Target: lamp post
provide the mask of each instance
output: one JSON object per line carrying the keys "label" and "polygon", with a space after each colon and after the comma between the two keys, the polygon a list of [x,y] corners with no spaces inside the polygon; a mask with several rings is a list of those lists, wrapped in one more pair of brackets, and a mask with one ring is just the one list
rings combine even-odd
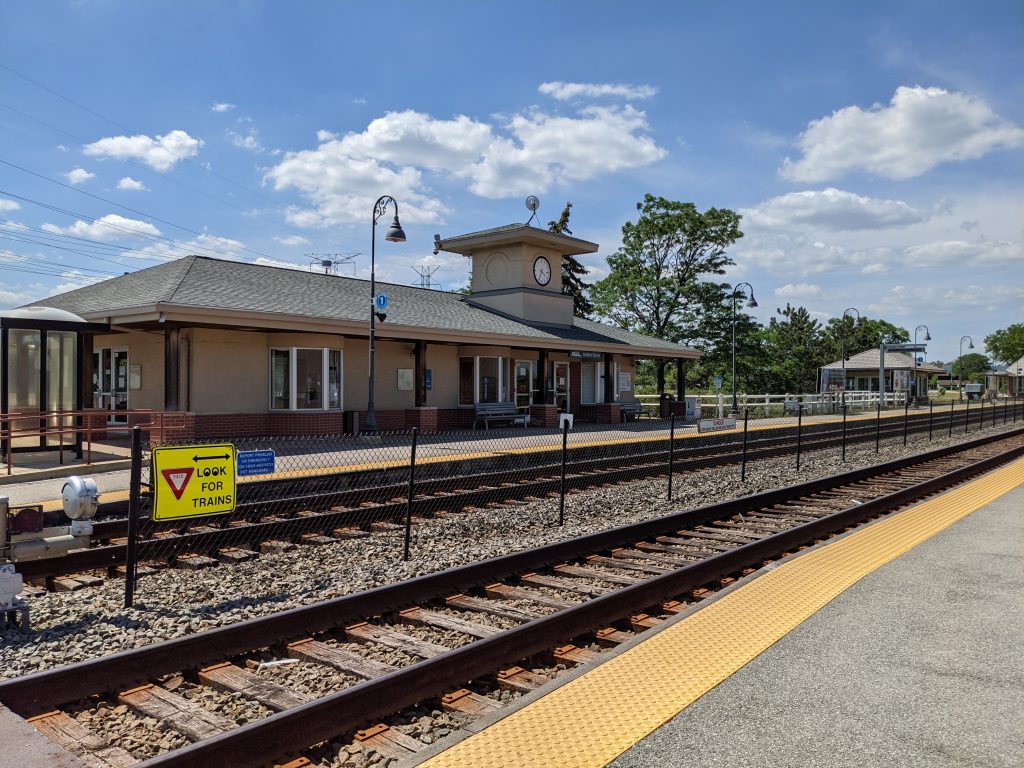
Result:
{"label": "lamp post", "polygon": [[963,374],[962,349],[963,342],[965,339],[969,340],[969,350],[974,348],[972,336],[966,335],[961,337],[959,344],[959,354],[958,358],[960,370],[958,377],[958,401],[962,402],[963,396],[963,382],[962,378]]}
{"label": "lamp post", "polygon": [[845,392],[847,381],[845,364],[846,360],[845,349],[845,322],[847,315],[851,312],[856,313],[856,319],[853,326],[855,330],[861,326],[861,316],[858,309],[854,307],[844,309],[841,319],[840,339],[841,343],[841,362],[843,374],[842,399],[842,403],[845,407]]}
{"label": "lamp post", "polygon": [[389,203],[394,204],[395,212],[393,221],[385,236],[385,240],[392,242],[406,242],[406,236],[399,223],[397,201],[389,195],[384,195],[377,199],[374,205],[372,217],[371,246],[370,312],[369,319],[369,363],[368,398],[367,411],[364,431],[368,434],[376,434],[378,430],[375,413],[374,402],[375,372],[375,323],[377,314],[375,302],[376,297],[375,278],[375,240],[376,226],[379,219],[386,211]]}
{"label": "lamp post", "polygon": [[[917,363],[917,353],[915,350],[913,353],[913,390],[915,398],[915,407],[918,394]],[[930,331],[927,325],[921,324],[914,328],[914,343],[916,346],[917,340],[917,336],[918,330],[923,328],[925,331],[924,341],[926,342],[931,340]]]}
{"label": "lamp post", "polygon": [[736,335],[737,313],[737,300],[739,289],[743,286],[747,286],[750,290],[750,297],[745,306],[755,309],[758,305],[755,299],[752,286],[747,282],[741,282],[733,287],[732,294],[732,400],[731,415],[738,416],[737,387],[736,364]]}

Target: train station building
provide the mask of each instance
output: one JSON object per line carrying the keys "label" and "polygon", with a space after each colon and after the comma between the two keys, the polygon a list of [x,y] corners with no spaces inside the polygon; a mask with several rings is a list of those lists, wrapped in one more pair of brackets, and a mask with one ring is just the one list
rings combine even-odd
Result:
{"label": "train station building", "polygon": [[[352,278],[191,255],[59,295],[5,314],[1,412],[95,409],[106,422],[129,423],[138,410],[181,412],[186,436],[324,434],[357,431],[364,422],[368,400],[370,283]],[[471,289],[466,295],[378,282],[389,300],[385,320],[376,322],[374,394],[377,425],[384,430],[418,427],[429,431],[471,427],[479,403],[510,403],[537,426],[555,426],[560,412],[573,413],[578,421],[619,422],[622,402],[634,401],[635,361],[662,357],[682,365],[701,354],[696,350],[573,316],[573,297],[562,294],[561,267],[563,256],[596,252],[597,244],[519,223],[435,241],[438,250],[462,254],[471,260]],[[46,393],[59,384],[66,396],[57,402]],[[55,352],[60,333],[71,334]]]}
{"label": "train station building", "polygon": [[[822,367],[822,391],[851,391],[878,392],[883,359],[879,349],[870,349]],[[916,363],[912,355],[887,349],[884,355],[885,392],[905,391],[920,397],[927,395],[930,377],[947,374],[945,369],[925,363]]]}

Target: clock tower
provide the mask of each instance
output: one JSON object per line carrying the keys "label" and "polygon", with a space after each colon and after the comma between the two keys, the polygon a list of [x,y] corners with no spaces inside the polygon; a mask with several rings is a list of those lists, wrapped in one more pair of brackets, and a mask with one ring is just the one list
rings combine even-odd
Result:
{"label": "clock tower", "polygon": [[573,326],[573,298],[562,294],[562,260],[564,256],[597,252],[598,244],[522,224],[514,224],[492,229],[443,239],[435,235],[435,249],[464,255],[472,260],[470,293],[464,300],[477,306],[534,324]]}

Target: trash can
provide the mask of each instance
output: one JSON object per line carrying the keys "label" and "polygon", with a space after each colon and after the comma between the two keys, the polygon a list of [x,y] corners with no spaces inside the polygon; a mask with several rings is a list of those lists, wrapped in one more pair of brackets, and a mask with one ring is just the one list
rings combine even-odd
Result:
{"label": "trash can", "polygon": [[343,411],[343,433],[352,435],[359,434],[360,430],[360,426],[359,411]]}
{"label": "trash can", "polygon": [[665,419],[671,418],[673,410],[672,402],[673,404],[675,401],[675,396],[667,393],[662,393],[660,396],[660,418]]}

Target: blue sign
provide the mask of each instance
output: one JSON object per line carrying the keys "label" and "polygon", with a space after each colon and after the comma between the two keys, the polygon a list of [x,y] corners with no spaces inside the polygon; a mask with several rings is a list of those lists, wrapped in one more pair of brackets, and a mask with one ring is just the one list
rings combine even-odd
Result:
{"label": "blue sign", "polygon": [[716,389],[722,389],[723,380],[722,376],[713,376],[713,384]]}
{"label": "blue sign", "polygon": [[429,391],[432,390],[432,369],[425,369],[425,377],[424,375],[425,383],[425,389]]}
{"label": "blue sign", "polygon": [[389,304],[389,298],[387,294],[382,292],[376,296],[374,301],[375,307],[378,311],[384,311],[388,308]]}
{"label": "blue sign", "polygon": [[258,450],[256,451],[242,451],[237,453],[237,476],[245,476],[273,474],[275,470],[275,452],[271,450]]}

